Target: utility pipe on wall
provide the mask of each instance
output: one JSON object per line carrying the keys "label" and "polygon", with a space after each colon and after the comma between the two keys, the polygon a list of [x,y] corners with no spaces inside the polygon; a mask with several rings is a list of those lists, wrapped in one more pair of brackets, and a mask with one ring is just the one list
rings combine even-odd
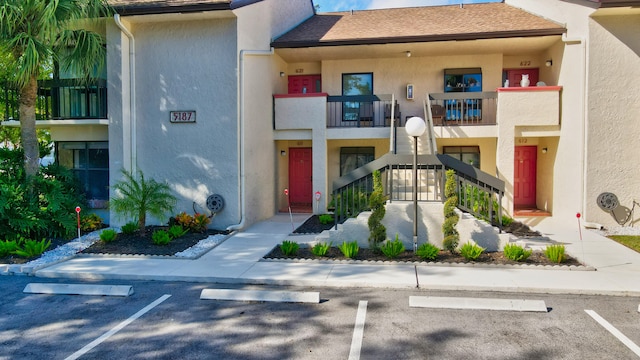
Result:
{"label": "utility pipe on wall", "polygon": [[130,168],[129,170],[132,176],[136,177],[137,163],[137,130],[136,111],[135,74],[135,40],[133,34],[124,25],[121,21],[119,14],[115,14],[114,19],[115,23],[122,32],[126,35],[129,40],[129,67],[130,105],[130,152],[131,156],[130,161]]}
{"label": "utility pipe on wall", "polygon": [[583,73],[581,77],[581,84],[580,84],[582,92],[580,102],[581,100],[581,112],[580,116],[581,124],[581,173],[582,171],[580,191],[581,189],[581,197],[580,212],[586,220],[588,217],[588,213],[586,210],[587,197],[586,190],[586,182],[587,172],[586,161],[588,161],[587,156],[588,119],[587,112],[587,90],[586,90],[588,78],[586,43],[586,39],[582,37],[568,38],[565,32],[562,36],[562,40],[566,45],[575,44],[580,44],[582,52],[582,59]]}
{"label": "utility pipe on wall", "polygon": [[240,222],[237,224],[228,226],[227,230],[232,231],[241,229],[245,226],[246,220],[246,207],[244,203],[246,198],[246,183],[245,160],[244,139],[245,135],[244,122],[244,56],[270,56],[274,54],[274,47],[269,50],[240,50],[239,55],[238,96],[238,150],[238,169],[240,170],[239,183],[239,193],[238,204],[240,211]]}

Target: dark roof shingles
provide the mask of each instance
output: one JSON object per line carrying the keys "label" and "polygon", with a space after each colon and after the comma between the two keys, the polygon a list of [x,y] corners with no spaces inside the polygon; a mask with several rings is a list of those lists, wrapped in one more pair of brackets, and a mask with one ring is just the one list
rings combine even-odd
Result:
{"label": "dark roof shingles", "polygon": [[565,30],[561,25],[503,3],[485,3],[460,6],[435,6],[411,8],[403,8],[317,14],[291,31],[278,38],[273,44],[276,47],[288,47],[297,45],[318,46],[344,43],[373,42],[377,39],[409,39],[443,37],[457,35],[483,34],[510,33],[508,34],[544,32],[561,33]]}

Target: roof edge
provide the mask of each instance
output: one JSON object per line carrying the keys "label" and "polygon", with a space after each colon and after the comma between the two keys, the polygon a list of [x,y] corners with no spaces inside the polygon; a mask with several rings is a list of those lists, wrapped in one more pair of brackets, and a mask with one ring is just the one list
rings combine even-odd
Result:
{"label": "roof edge", "polygon": [[566,28],[556,28],[552,29],[519,30],[511,31],[494,32],[472,33],[435,35],[421,36],[395,37],[364,39],[351,39],[331,41],[287,41],[281,42],[275,41],[270,44],[275,48],[294,48],[313,47],[336,46],[361,45],[376,45],[398,43],[426,42],[479,40],[508,38],[562,35],[566,33]]}
{"label": "roof edge", "polygon": [[[232,10],[232,6],[230,3],[218,3],[216,4],[195,4],[175,6],[165,6],[161,7],[157,6],[114,6],[113,8],[118,14],[126,16],[137,15],[152,15],[157,14],[180,13],[211,11],[215,11]],[[262,0],[247,0],[253,2]],[[240,7],[248,4],[236,6],[234,8]]]}

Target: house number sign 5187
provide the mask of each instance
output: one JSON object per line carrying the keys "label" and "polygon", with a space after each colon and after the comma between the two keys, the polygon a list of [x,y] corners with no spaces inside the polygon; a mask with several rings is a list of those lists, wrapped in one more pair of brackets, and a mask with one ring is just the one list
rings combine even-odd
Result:
{"label": "house number sign 5187", "polygon": [[170,122],[173,123],[192,123],[196,122],[196,111],[171,111],[170,114]]}

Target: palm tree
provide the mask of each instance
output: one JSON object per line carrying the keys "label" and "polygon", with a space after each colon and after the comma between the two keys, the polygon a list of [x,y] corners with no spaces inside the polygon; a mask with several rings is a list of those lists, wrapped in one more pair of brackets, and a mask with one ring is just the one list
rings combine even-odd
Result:
{"label": "palm tree", "polygon": [[111,9],[105,0],[0,0],[0,50],[10,53],[16,83],[19,89],[19,114],[21,125],[21,144],[24,150],[25,172],[29,178],[38,173],[39,159],[38,145],[35,122],[35,108],[37,97],[37,81],[42,67],[49,63],[59,63],[64,70],[79,74],[86,80],[95,68],[104,66],[105,53],[104,40],[101,35],[91,30],[93,21],[111,14]]}
{"label": "palm tree", "polygon": [[167,184],[159,183],[153,179],[146,180],[142,172],[138,171],[137,179],[130,173],[122,169],[124,179],[115,184],[113,187],[117,194],[110,201],[110,206],[115,212],[121,216],[130,217],[136,217],[141,235],[144,235],[146,224],[146,214],[148,213],[157,218],[161,218],[173,209],[176,199],[170,192],[170,188]]}

